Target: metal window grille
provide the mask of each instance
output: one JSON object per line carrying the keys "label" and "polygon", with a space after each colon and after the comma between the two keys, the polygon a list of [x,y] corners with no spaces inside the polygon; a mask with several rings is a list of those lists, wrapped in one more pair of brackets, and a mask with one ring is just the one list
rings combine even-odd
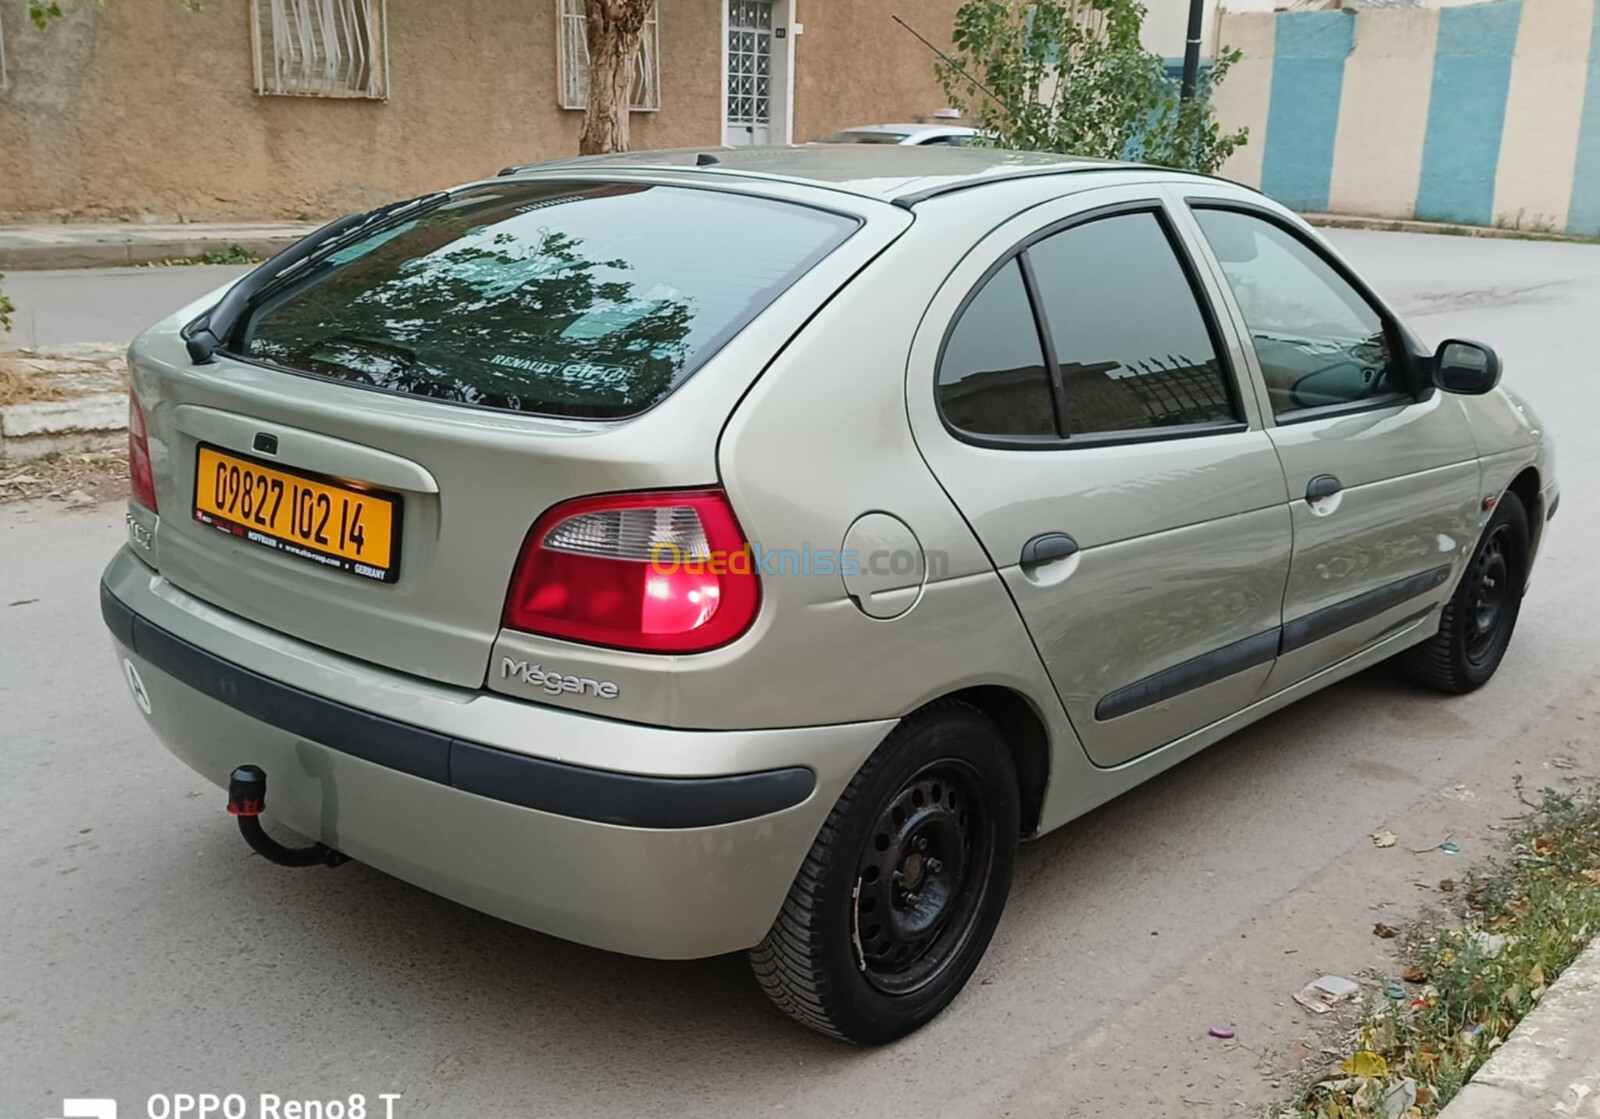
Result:
{"label": "metal window grille", "polygon": [[772,0],[728,0],[728,41],[727,120],[730,124],[769,125],[771,120],[771,66],[773,11]]}
{"label": "metal window grille", "polygon": [[[587,107],[589,88],[589,61],[584,0],[556,0],[558,25],[559,103],[563,109],[581,110]],[[630,108],[635,111],[658,111],[661,106],[660,60],[658,22],[660,9],[654,3],[641,29],[641,41],[630,98]]]}
{"label": "metal window grille", "polygon": [[389,91],[386,0],[250,0],[257,94],[275,95],[386,99]]}

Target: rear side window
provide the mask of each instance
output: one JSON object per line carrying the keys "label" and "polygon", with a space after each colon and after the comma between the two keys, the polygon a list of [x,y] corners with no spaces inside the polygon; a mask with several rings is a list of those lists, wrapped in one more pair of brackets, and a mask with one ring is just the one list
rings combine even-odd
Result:
{"label": "rear side window", "polygon": [[947,341],[938,374],[938,398],[947,420],[959,429],[977,434],[1005,436],[1055,436],[1056,428],[1050,383],[1040,342],[1017,260],[1008,261],[969,302]]}
{"label": "rear side window", "polygon": [[1233,408],[1215,346],[1192,289],[1158,217],[1151,211],[1103,218],[1050,236],[1027,250],[1060,365],[1070,436],[1233,420]]}
{"label": "rear side window", "polygon": [[739,330],[858,227],[855,220],[803,206],[724,192],[643,184],[507,183],[473,189],[395,229],[381,231],[324,259],[309,276],[267,300],[245,327],[240,353],[295,370],[389,391],[488,408],[573,417],[621,418],[642,412],[664,398]]}
{"label": "rear side window", "polygon": [[1019,438],[1049,446],[1091,435],[1121,435],[1131,439],[1157,437],[1186,428],[1209,431],[1238,419],[1231,377],[1219,359],[1216,335],[1159,211],[1141,207],[1091,219],[1034,240],[1004,262],[970,299],[948,334],[938,373],[938,402],[949,426],[979,438]]}

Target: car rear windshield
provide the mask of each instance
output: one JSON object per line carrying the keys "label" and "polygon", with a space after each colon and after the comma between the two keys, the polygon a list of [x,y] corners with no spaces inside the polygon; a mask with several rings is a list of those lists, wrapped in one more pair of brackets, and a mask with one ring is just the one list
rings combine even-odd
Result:
{"label": "car rear windshield", "polygon": [[856,220],[809,207],[715,190],[621,183],[523,182],[473,188],[396,227],[378,231],[325,257],[306,277],[265,300],[244,328],[240,353],[287,368],[394,392],[495,409],[571,417],[620,418],[639,413],[660,401],[771,302],[857,228]]}

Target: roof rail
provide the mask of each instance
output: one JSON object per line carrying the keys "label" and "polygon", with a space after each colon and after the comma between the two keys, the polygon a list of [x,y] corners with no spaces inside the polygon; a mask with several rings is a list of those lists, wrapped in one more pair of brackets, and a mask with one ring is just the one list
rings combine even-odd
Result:
{"label": "roof rail", "polygon": [[1085,159],[1039,167],[1025,167],[946,182],[891,199],[893,205],[909,210],[918,204],[929,199],[993,183],[1046,176],[1098,171],[1137,170],[1171,170],[1150,165],[1103,160]]}
{"label": "roof rail", "polygon": [[585,158],[580,156],[568,156],[528,163],[508,166],[497,172],[495,177],[501,177],[519,174],[539,169],[577,162]]}

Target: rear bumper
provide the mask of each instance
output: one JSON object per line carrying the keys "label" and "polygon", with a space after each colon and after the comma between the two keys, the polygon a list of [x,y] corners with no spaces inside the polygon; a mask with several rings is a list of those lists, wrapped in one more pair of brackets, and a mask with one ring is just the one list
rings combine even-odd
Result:
{"label": "rear bumper", "polygon": [[178,757],[219,786],[238,764],[260,764],[269,775],[267,817],[388,873],[496,916],[582,943],[642,956],[689,958],[748,948],[766,933],[803,858],[837,796],[892,723],[746,732],[680,731],[613,722],[410,678],[308,646],[190,599],[124,549],[108,567],[101,590],[103,615],[122,656],[137,670],[154,730]]}

